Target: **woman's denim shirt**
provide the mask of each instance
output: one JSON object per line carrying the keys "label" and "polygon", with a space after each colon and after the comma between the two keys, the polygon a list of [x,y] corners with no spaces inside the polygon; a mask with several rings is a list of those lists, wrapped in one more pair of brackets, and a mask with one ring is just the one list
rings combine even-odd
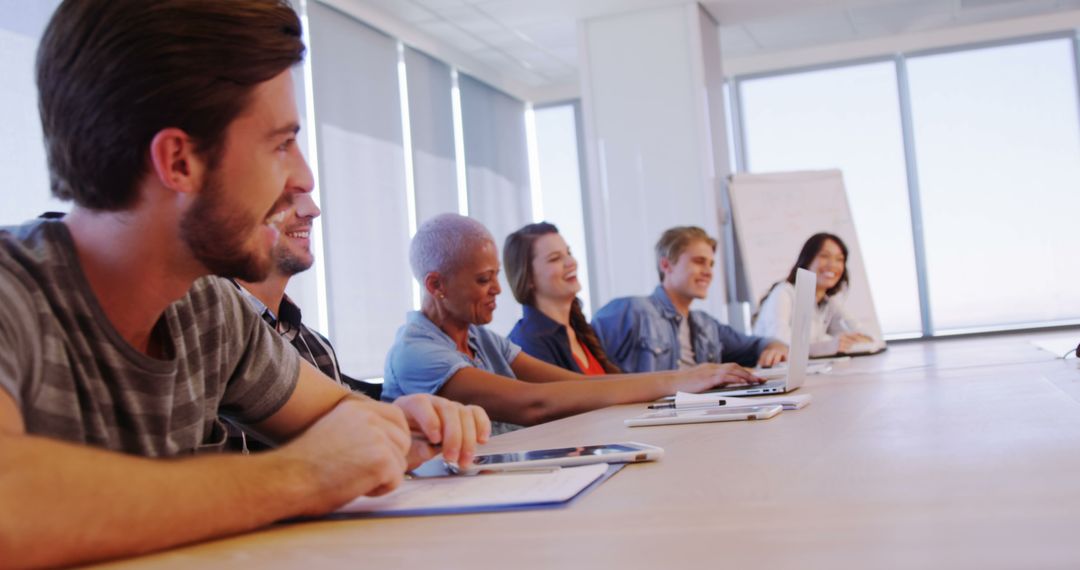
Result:
{"label": "woman's denim shirt", "polygon": [[[611,301],[595,314],[592,324],[609,358],[625,372],[651,372],[677,369],[680,349],[678,331],[681,318],[661,285],[649,297],[623,297]],[[746,366],[755,365],[762,351],[773,339],[741,334],[729,326],[721,323],[703,311],[691,310],[689,316],[695,363],[708,363],[734,362]]]}

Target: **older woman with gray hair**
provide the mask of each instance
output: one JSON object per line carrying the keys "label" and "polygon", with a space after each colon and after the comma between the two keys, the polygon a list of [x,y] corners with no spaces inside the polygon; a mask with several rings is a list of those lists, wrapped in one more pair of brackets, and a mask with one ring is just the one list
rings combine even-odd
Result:
{"label": "older woman with gray hair", "polygon": [[410,393],[430,393],[484,408],[492,419],[505,424],[531,425],[611,405],[649,401],[681,391],[697,392],[724,385],[761,382],[747,370],[734,364],[704,364],[687,370],[640,374],[619,374],[591,378],[544,362],[523,353],[517,345],[482,326],[491,321],[501,289],[498,280],[500,265],[494,238],[480,222],[457,214],[442,214],[424,223],[413,238],[410,250],[411,268],[423,291],[422,309],[409,314],[406,323],[399,331],[386,360],[383,399],[390,400]]}

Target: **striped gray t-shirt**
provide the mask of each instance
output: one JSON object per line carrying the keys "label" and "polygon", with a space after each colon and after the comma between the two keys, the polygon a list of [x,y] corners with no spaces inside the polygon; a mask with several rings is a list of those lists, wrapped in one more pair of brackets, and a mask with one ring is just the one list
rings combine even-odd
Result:
{"label": "striped gray t-shirt", "polygon": [[20,410],[28,433],[149,457],[165,457],[221,450],[227,437],[219,413],[243,424],[258,423],[281,408],[295,389],[300,365],[296,351],[265,325],[229,282],[213,276],[197,280],[187,295],[167,308],[154,331],[165,339],[165,360],[141,354],[125,341],[106,318],[79,265],[71,236],[63,222],[38,220],[18,227],[0,228],[0,390],[6,390]]}

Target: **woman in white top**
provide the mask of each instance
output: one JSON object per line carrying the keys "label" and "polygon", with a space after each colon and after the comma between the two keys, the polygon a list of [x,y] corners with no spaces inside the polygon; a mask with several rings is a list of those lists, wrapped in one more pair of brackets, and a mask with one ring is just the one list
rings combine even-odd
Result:
{"label": "woman in white top", "polygon": [[824,356],[848,352],[853,345],[874,341],[871,337],[859,331],[859,324],[845,311],[843,306],[849,281],[846,269],[847,247],[839,237],[828,233],[817,233],[807,240],[786,280],[775,283],[760,304],[759,310],[754,320],[753,334],[779,339],[790,344],[792,315],[795,302],[795,287],[796,269],[801,268],[813,271],[817,277],[815,317],[811,324],[810,356]]}

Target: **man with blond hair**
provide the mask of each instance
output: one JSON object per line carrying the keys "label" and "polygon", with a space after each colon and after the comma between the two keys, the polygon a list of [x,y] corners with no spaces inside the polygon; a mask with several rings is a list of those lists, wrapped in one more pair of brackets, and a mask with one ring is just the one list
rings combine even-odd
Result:
{"label": "man with blond hair", "polygon": [[613,300],[600,309],[594,316],[592,324],[610,359],[625,372],[647,372],[688,368],[701,363],[734,362],[744,366],[772,366],[786,359],[788,346],[778,340],[741,334],[703,311],[690,309],[694,299],[705,299],[713,277],[717,241],[700,228],[692,226],[673,227],[664,232],[655,247],[657,268],[660,283],[651,295],[644,297],[624,297]]}

